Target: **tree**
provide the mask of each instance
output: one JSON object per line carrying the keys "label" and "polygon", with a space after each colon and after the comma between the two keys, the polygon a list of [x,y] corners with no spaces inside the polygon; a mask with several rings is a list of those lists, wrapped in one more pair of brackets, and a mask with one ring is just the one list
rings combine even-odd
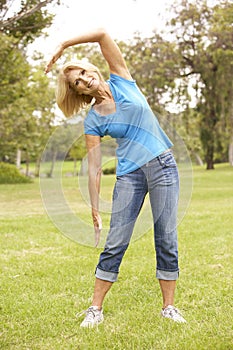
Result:
{"label": "tree", "polygon": [[0,63],[2,68],[5,73],[1,75],[0,80],[1,91],[0,102],[0,156],[2,160],[7,159],[14,162],[17,150],[21,150],[26,161],[29,162],[29,158],[35,158],[45,145],[45,139],[48,134],[51,125],[54,118],[53,108],[54,104],[54,91],[49,85],[49,80],[43,73],[42,67],[35,67],[31,68],[20,49],[15,44],[16,39],[8,37],[4,34],[0,34],[1,47],[0,58]]}
{"label": "tree", "polygon": [[[17,10],[13,1],[7,0],[2,0],[0,6],[0,32],[4,33],[10,36],[17,38],[22,44],[26,44],[33,41],[37,37],[41,35],[43,29],[51,25],[53,16],[45,9],[46,5],[56,1],[59,5],[59,1],[51,0],[46,0],[38,2],[37,0],[23,0],[20,2],[20,6]],[[14,14],[10,17],[8,16],[9,10],[13,11],[14,9]]]}
{"label": "tree", "polygon": [[1,44],[0,59],[1,70],[0,83],[1,90],[0,99],[0,156],[3,160],[6,155],[12,156],[8,154],[16,151],[12,149],[14,141],[15,120],[14,113],[12,106],[15,102],[23,97],[26,91],[30,68],[21,50],[19,50],[15,39],[4,34],[0,33],[0,46]]}
{"label": "tree", "polygon": [[47,140],[53,129],[53,125],[55,117],[54,108],[55,99],[53,89],[49,86],[49,82],[47,78],[44,74],[41,66],[34,67],[28,81],[28,88],[24,96],[21,100],[17,100],[15,105],[14,103],[15,111],[14,116],[16,117],[14,139],[17,149],[20,149],[24,153],[22,154],[27,165],[27,174],[28,176],[29,165],[29,161],[32,160],[36,161],[36,165],[35,174],[38,175],[40,166],[40,156],[46,144]]}
{"label": "tree", "polygon": [[176,14],[170,23],[173,28],[173,34],[175,34],[177,46],[177,53],[180,58],[180,74],[181,82],[180,87],[187,90],[190,85],[190,76],[195,77],[196,83],[197,108],[196,109],[200,117],[200,137],[205,155],[207,169],[213,169],[215,152],[219,144],[220,137],[219,132],[223,119],[228,126],[228,130],[224,134],[228,133],[228,145],[232,136],[231,124],[229,121],[232,110],[233,82],[229,77],[232,76],[233,70],[232,57],[233,59],[233,52],[232,48],[233,36],[232,24],[233,20],[233,4],[229,1],[222,1],[218,4],[212,7],[208,7],[206,0],[198,0],[195,3],[183,0],[172,9]]}
{"label": "tree", "polygon": [[[39,159],[38,154],[43,148],[54,118],[54,93],[49,86],[48,78],[43,75],[43,67],[37,69],[29,65],[26,55],[26,46],[30,43],[38,36],[42,35],[42,30],[50,25],[53,17],[46,9],[46,5],[52,3],[59,3],[59,1],[49,0],[39,2],[35,0],[22,0],[19,4],[19,8],[13,8],[14,2],[7,0],[2,0],[0,6],[0,43],[1,47],[0,58],[1,70],[0,85],[1,89],[0,104],[0,157],[5,160],[13,161],[16,153],[19,155],[23,150],[23,156],[29,165],[29,159]],[[9,13],[14,11],[17,11],[9,18]]]}
{"label": "tree", "polygon": [[[84,135],[83,135],[78,138],[78,139],[72,146],[69,152],[69,156],[74,160],[74,170],[73,175],[76,176],[77,174],[77,160],[82,161],[87,152],[85,144],[85,139]],[[80,169],[81,171],[82,173],[82,169]]]}
{"label": "tree", "polygon": [[176,57],[174,54],[174,45],[161,37],[162,36],[154,32],[154,36],[147,38],[142,38],[140,35],[136,34],[133,40],[128,43],[122,42],[119,43],[131,73],[131,74],[139,86],[146,97],[152,109],[159,114],[163,114],[166,106],[172,97],[167,92],[171,93],[175,86],[174,80],[175,78],[175,73],[178,68],[177,66]]}

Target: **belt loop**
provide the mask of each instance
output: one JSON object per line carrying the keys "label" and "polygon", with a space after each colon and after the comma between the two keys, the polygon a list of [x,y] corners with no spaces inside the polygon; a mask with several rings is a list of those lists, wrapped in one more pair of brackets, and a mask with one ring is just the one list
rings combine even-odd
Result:
{"label": "belt loop", "polygon": [[165,163],[161,158],[161,155],[159,155],[158,158],[160,165],[163,167]]}
{"label": "belt loop", "polygon": [[158,160],[159,160],[161,166],[163,167],[165,165],[165,161],[161,159],[161,156],[166,154],[167,153],[171,152],[171,149],[167,149],[167,150],[163,152],[163,153],[158,156]]}

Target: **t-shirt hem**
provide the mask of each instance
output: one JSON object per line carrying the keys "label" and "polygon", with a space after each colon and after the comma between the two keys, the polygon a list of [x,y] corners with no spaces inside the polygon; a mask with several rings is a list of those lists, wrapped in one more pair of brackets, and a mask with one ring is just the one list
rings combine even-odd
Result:
{"label": "t-shirt hem", "polygon": [[174,145],[170,145],[170,146],[160,151],[154,155],[152,157],[148,158],[148,160],[139,165],[136,165],[135,168],[133,166],[130,170],[129,168],[129,171],[125,170],[126,171],[120,172],[116,171],[116,177],[121,176],[132,173],[133,172],[142,167],[146,164],[159,156],[167,150],[172,148],[173,146]]}

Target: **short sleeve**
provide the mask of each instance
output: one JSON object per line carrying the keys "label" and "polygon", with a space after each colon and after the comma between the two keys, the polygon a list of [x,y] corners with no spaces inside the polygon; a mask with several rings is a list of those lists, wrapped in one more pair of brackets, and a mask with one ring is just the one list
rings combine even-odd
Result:
{"label": "short sleeve", "polygon": [[89,113],[84,121],[84,134],[93,135],[102,137],[103,136],[100,129],[97,124],[92,121],[94,120],[90,117]]}

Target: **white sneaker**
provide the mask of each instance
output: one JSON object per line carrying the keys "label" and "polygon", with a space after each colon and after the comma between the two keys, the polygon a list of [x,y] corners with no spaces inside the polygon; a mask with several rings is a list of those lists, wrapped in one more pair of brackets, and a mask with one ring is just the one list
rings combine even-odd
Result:
{"label": "white sneaker", "polygon": [[104,318],[103,313],[103,309],[99,310],[97,306],[91,306],[85,311],[77,315],[77,317],[79,317],[84,314],[86,314],[86,316],[85,318],[80,325],[80,327],[92,328],[93,327],[103,322]]}
{"label": "white sneaker", "polygon": [[179,310],[173,306],[172,305],[168,305],[165,309],[162,309],[161,314],[163,317],[171,319],[176,322],[181,323],[186,323],[186,321],[182,316]]}

